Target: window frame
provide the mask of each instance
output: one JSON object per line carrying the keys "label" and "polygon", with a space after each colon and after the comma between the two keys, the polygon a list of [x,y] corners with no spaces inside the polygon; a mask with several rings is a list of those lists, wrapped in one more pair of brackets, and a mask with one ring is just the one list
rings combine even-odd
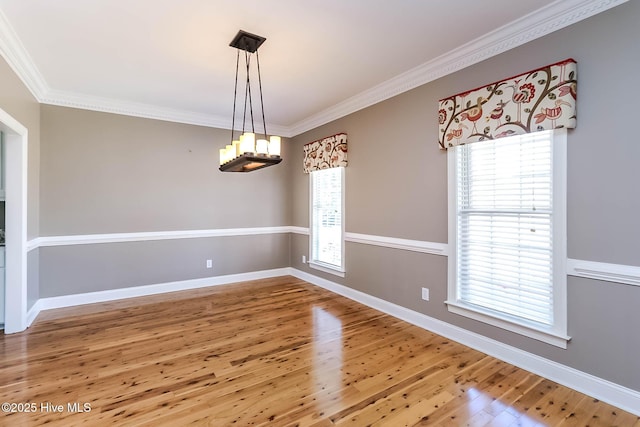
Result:
{"label": "window frame", "polygon": [[[345,187],[345,167],[338,167],[309,172],[309,258],[308,263],[311,268],[328,273],[336,275],[340,277],[345,277]],[[313,185],[315,177],[318,177],[317,172],[322,172],[330,169],[340,169],[341,193],[341,207],[340,220],[341,224],[340,235],[341,251],[340,258],[341,264],[338,266],[317,260],[314,251],[314,219],[314,196]]]}
{"label": "window frame", "polygon": [[554,322],[549,327],[502,313],[472,305],[458,299],[457,269],[458,257],[457,243],[458,237],[457,219],[458,215],[457,178],[457,161],[460,151],[460,146],[449,148],[447,153],[448,169],[448,292],[446,304],[449,312],[485,323],[541,341],[565,349],[570,338],[567,334],[567,230],[566,200],[567,190],[567,129],[557,129],[552,132],[551,168],[552,184],[552,255],[553,269],[552,275],[553,287],[553,308]]}

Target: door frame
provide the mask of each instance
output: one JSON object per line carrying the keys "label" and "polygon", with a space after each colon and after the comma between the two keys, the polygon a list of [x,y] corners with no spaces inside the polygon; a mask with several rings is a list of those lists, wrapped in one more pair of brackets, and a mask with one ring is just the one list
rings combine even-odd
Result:
{"label": "door frame", "polygon": [[4,133],[5,153],[5,229],[6,252],[5,267],[5,334],[19,332],[27,329],[27,205],[28,151],[28,129],[0,108],[0,129]]}

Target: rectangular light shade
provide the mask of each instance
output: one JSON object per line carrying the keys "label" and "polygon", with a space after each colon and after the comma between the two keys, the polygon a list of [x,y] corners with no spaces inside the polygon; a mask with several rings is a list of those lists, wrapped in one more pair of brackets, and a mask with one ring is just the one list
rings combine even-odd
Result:
{"label": "rectangular light shade", "polygon": [[266,155],[268,152],[268,141],[265,139],[258,139],[256,143],[256,153]]}
{"label": "rectangular light shade", "polygon": [[281,137],[279,136],[271,136],[270,139],[269,144],[268,151],[270,155],[280,156],[281,150]]}
{"label": "rectangular light shade", "polygon": [[240,140],[240,150],[241,154],[244,153],[251,153],[255,152],[255,134],[247,132],[241,135]]}

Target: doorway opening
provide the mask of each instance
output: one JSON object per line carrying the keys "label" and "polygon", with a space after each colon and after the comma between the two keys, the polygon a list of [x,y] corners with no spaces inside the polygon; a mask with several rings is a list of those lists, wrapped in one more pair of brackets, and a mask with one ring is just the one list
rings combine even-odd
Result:
{"label": "doorway opening", "polygon": [[0,130],[4,136],[5,156],[4,162],[5,170],[5,238],[6,248],[5,271],[5,309],[4,330],[5,334],[23,331],[27,326],[27,181],[28,131],[24,126],[0,108]]}

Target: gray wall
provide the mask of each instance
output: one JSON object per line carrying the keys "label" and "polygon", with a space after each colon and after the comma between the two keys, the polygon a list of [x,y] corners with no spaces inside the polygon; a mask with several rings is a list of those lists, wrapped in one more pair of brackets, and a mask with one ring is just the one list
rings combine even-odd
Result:
{"label": "gray wall", "polygon": [[[352,232],[438,242],[447,242],[446,155],[437,148],[437,99],[569,57],[577,59],[579,71],[578,128],[569,134],[568,192],[569,258],[640,266],[640,230],[635,220],[640,204],[637,188],[640,146],[626,122],[632,123],[640,62],[639,2],[633,1],[538,40],[311,131],[283,143],[283,164],[252,174],[224,174],[217,172],[217,149],[228,143],[228,131],[38,104],[5,62],[0,59],[0,106],[30,129],[28,238],[65,235],[291,225],[308,227],[308,179],[301,171],[303,143],[340,132],[349,133],[349,165],[346,175],[346,230]],[[290,265],[428,315],[640,391],[640,379],[637,305],[640,301],[640,287],[569,277],[569,349],[563,350],[446,312],[446,257],[349,243],[346,248],[347,277],[342,279],[310,269],[300,263],[301,254],[308,255],[308,238],[302,235],[250,236],[36,248],[28,256],[29,302],[46,297],[282,267]],[[422,285],[431,288],[431,302],[418,299]],[[214,270],[204,269],[204,259],[214,259]],[[389,154],[389,147],[408,154],[400,158]]]}
{"label": "gray wall", "polygon": [[[43,105],[41,109],[42,122],[41,193],[41,236],[65,236],[69,235],[281,226],[291,223],[291,196],[287,190],[290,162],[287,158],[287,140],[283,141],[283,162],[278,166],[250,174],[222,173],[217,170],[218,150],[228,143],[230,131],[55,106]],[[288,266],[289,235],[270,235],[206,238],[68,246],[40,247],[40,297],[72,294],[277,268]],[[207,259],[213,259],[214,269],[205,269]]]}
{"label": "gray wall", "polygon": [[231,131],[54,106],[42,105],[41,210],[41,236],[127,232],[181,230],[289,225],[290,219],[290,196],[286,190],[288,161],[286,156],[287,142],[283,142],[284,160],[282,164],[250,174],[218,172],[218,150],[228,144]]}
{"label": "gray wall", "polygon": [[[39,167],[40,161],[40,106],[30,92],[9,66],[4,59],[0,57],[0,107],[28,129],[28,177],[27,202],[28,206],[27,219],[27,237],[31,239],[39,236],[39,223],[40,171]],[[38,297],[39,277],[37,270],[37,256],[32,255],[27,258],[28,304],[30,308]]]}
{"label": "gray wall", "polygon": [[[287,267],[289,263],[289,234],[270,234],[266,235],[224,237],[114,243],[40,248],[40,272],[42,279],[40,297],[49,297],[156,284]],[[213,269],[206,269],[206,259],[213,259]]]}
{"label": "gray wall", "polygon": [[[349,163],[346,172],[346,231],[352,232],[447,243],[447,191],[446,154],[437,148],[437,101],[441,98],[571,57],[578,61],[578,128],[568,134],[568,257],[577,259],[640,266],[640,228],[637,223],[640,201],[637,185],[640,179],[640,143],[630,130],[639,92],[636,81],[640,68],[640,26],[640,1],[628,3],[495,57],[296,137],[295,163],[302,164],[302,144],[339,132],[348,133]],[[446,257],[350,243],[346,245],[347,276],[343,279],[311,270],[299,262],[302,254],[308,255],[308,237],[296,234],[292,238],[290,263],[295,267],[472,331],[640,391],[640,343],[637,332],[640,328],[640,317],[636,315],[640,300],[640,287],[568,277],[568,314],[570,342],[565,350],[475,321],[449,313],[445,305],[447,282]],[[299,167],[291,171],[294,197],[292,218],[295,226],[308,226],[308,180]],[[420,301],[421,286],[431,288],[430,302]],[[400,158],[389,151],[408,153]]]}
{"label": "gray wall", "polygon": [[40,267],[39,265],[40,255],[39,249],[34,249],[27,253],[27,278],[28,282],[27,293],[27,306],[30,310],[40,297]]}

